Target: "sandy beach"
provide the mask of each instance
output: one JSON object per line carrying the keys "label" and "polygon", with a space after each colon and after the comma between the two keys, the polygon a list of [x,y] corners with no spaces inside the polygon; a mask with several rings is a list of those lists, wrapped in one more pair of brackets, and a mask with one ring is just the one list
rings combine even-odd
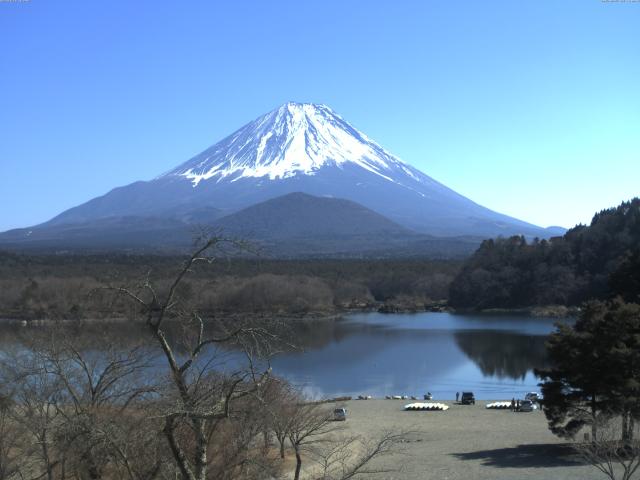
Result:
{"label": "sandy beach", "polygon": [[411,431],[407,441],[401,445],[402,452],[378,460],[378,466],[399,468],[397,472],[380,475],[375,478],[400,479],[468,480],[483,479],[526,479],[547,480],[570,479],[581,480],[603,478],[602,474],[576,457],[567,443],[552,434],[548,429],[544,414],[538,410],[528,413],[513,413],[508,410],[489,410],[485,408],[487,401],[478,401],[475,406],[458,405],[453,402],[443,402],[450,406],[449,410],[440,412],[403,411],[403,406],[411,401],[404,400],[354,400],[342,403],[348,410],[348,419],[345,425],[347,432],[360,434],[367,438],[374,438],[386,431]]}

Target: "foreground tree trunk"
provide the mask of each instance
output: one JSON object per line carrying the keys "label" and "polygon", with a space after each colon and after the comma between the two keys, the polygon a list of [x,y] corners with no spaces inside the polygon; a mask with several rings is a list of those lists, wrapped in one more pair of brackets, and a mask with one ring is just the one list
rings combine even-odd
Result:
{"label": "foreground tree trunk", "polygon": [[591,426],[591,433],[592,439],[591,441],[595,443],[598,439],[597,438],[598,429],[597,425],[598,423],[597,412],[597,408],[596,397],[594,393],[591,400],[591,415],[592,419]]}
{"label": "foreground tree trunk", "polygon": [[296,463],[296,467],[294,476],[294,480],[299,480],[300,472],[301,470],[302,460],[299,449],[295,448]]}
{"label": "foreground tree trunk", "polygon": [[196,435],[196,442],[195,463],[196,469],[195,476],[196,480],[207,480],[207,451],[208,441],[205,428],[205,421],[198,419],[194,421],[194,428]]}

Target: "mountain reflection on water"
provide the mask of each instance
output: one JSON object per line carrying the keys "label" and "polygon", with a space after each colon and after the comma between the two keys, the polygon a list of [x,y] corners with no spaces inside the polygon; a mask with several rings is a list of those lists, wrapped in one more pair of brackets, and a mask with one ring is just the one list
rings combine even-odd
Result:
{"label": "mountain reflection on water", "polygon": [[[327,320],[287,323],[285,328],[288,341],[299,346],[274,356],[271,362],[274,374],[287,378],[314,397],[367,394],[377,396],[402,394],[420,396],[429,391],[438,399],[454,399],[456,391],[471,390],[481,399],[504,399],[522,395],[527,391],[537,390],[537,382],[532,369],[545,366],[544,341],[554,327],[553,320],[519,315],[455,315],[446,313],[392,314],[364,313],[350,315],[341,320]],[[152,353],[155,345],[142,325],[119,323],[115,324],[85,324],[76,329],[72,327],[66,332],[82,350],[100,351],[107,343],[125,348],[146,344]],[[48,336],[47,327],[23,328],[0,324],[0,348],[4,356],[25,347],[25,337]],[[228,350],[218,352],[221,368],[236,366],[243,356]],[[158,358],[154,368],[163,369],[164,363]]]}
{"label": "mountain reflection on water", "polygon": [[528,372],[535,368],[541,368],[547,366],[545,351],[546,336],[524,335],[510,332],[494,331],[479,331],[458,331],[454,333],[455,340],[458,346],[478,367],[484,376],[490,377],[505,378],[516,380],[524,380]]}
{"label": "mountain reflection on water", "polygon": [[371,394],[375,396],[401,394],[420,396],[429,391],[438,399],[453,399],[456,391],[471,390],[481,399],[510,398],[538,388],[533,369],[546,365],[544,342],[548,334],[554,329],[554,320],[520,315],[455,315],[446,313],[394,314],[369,313],[352,315],[343,320],[309,331],[310,336],[299,334],[304,352],[289,352],[276,357],[272,362],[275,373],[284,376],[316,396]]}

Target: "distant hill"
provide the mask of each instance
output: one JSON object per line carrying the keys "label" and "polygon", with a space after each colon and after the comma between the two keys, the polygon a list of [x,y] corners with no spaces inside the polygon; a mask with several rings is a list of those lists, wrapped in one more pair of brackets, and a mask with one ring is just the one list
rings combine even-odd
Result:
{"label": "distant hill", "polygon": [[319,197],[296,192],[254,205],[218,220],[213,224],[227,234],[254,241],[267,254],[280,257],[360,257],[364,256],[388,258],[398,256],[459,257],[469,255],[479,244],[482,239],[470,237],[440,238],[414,232],[355,202],[342,199]]}
{"label": "distant hill", "polygon": [[202,231],[199,226],[226,236],[249,241],[261,254],[276,257],[319,257],[348,258],[371,257],[381,258],[408,257],[452,258],[470,255],[482,239],[471,237],[442,238],[416,233],[359,204],[348,200],[313,196],[297,192],[262,202],[221,218],[218,210],[205,208],[191,213],[174,212],[175,218],[140,217],[136,216],[106,218],[70,224],[46,224],[28,229],[19,229],[0,234],[0,248],[24,250],[67,250],[91,252],[118,251],[157,253],[171,253],[190,250],[194,237]]}
{"label": "distant hill", "polygon": [[321,197],[295,192],[251,206],[218,220],[214,224],[221,227],[228,232],[232,232],[241,236],[251,235],[263,239],[281,239],[319,236],[384,235],[400,235],[411,236],[416,234],[381,215],[352,201],[341,199]]}
{"label": "distant hill", "polygon": [[597,213],[589,226],[580,225],[568,231],[564,236],[538,241],[528,242],[525,238],[516,236],[506,239],[486,240],[466,263],[450,287],[450,305],[461,308],[508,308],[555,304],[566,305],[577,305],[591,298],[601,299],[621,295],[628,301],[640,302],[640,199],[635,198],[616,207]]}
{"label": "distant hill", "polygon": [[172,251],[179,247],[186,247],[193,237],[194,227],[178,219],[130,216],[123,217],[102,218],[91,221],[66,224],[44,225],[21,229],[16,229],[0,234],[0,249],[31,251],[80,251],[99,252],[112,250],[116,251],[151,252]]}

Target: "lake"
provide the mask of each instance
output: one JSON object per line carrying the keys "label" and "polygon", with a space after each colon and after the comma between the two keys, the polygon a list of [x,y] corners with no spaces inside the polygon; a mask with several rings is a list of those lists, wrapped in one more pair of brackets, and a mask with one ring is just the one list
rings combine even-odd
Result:
{"label": "lake", "polygon": [[[421,396],[430,391],[437,400],[453,400],[456,392],[472,390],[478,399],[501,399],[522,398],[526,392],[539,390],[533,369],[546,366],[545,338],[554,328],[554,319],[508,314],[474,314],[426,313],[398,314],[364,313],[347,315],[341,319],[290,323],[287,328],[299,349],[278,354],[270,360],[274,373],[289,380],[313,398],[366,395],[377,397],[388,395]],[[79,326],[65,333],[82,350],[98,353],[109,344],[127,348],[149,337],[145,327],[141,324],[96,322]],[[23,339],[35,334],[45,338],[49,335],[47,326],[21,327],[5,323],[0,330],[0,349],[7,357],[25,348]],[[217,368],[235,370],[245,357],[227,348],[214,352]],[[158,356],[150,361],[156,371],[166,369],[166,360]]]}
{"label": "lake", "polygon": [[519,315],[493,315],[483,314],[457,315],[446,313],[393,314],[364,313],[351,315],[333,325],[331,331],[317,334],[316,344],[311,344],[301,352],[286,353],[274,358],[272,364],[274,372],[292,381],[313,397],[321,397],[369,395],[376,397],[388,395],[415,395],[420,397],[429,390],[435,399],[455,399],[455,392],[472,390],[478,399],[501,399],[522,398],[527,391],[538,391],[536,378],[532,369],[546,366],[544,343],[556,320]]}

